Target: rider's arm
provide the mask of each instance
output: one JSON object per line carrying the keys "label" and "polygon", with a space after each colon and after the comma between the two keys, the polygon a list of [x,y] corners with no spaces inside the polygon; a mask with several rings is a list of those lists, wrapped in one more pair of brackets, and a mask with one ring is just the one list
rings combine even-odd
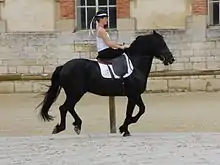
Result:
{"label": "rider's arm", "polygon": [[110,40],[107,35],[105,30],[104,29],[100,29],[98,33],[98,35],[101,39],[102,38],[106,45],[112,48],[115,48],[124,49],[124,46],[122,46],[113,41]]}

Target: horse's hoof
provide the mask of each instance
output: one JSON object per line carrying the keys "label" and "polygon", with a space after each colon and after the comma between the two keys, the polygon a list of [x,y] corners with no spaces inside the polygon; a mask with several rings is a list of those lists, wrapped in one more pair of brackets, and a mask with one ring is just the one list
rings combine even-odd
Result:
{"label": "horse's hoof", "polygon": [[131,136],[130,132],[125,132],[123,135],[123,137],[126,137]]}
{"label": "horse's hoof", "polygon": [[66,129],[64,128],[66,127],[61,127],[58,123],[54,128],[52,134],[56,134]]}
{"label": "horse's hoof", "polygon": [[56,128],[55,127],[52,133],[53,134],[57,134]]}
{"label": "horse's hoof", "polygon": [[75,121],[74,124],[73,122],[74,130],[78,136],[81,132],[81,123],[79,126]]}
{"label": "horse's hoof", "polygon": [[123,127],[123,126],[121,126],[119,127],[119,131],[121,134],[125,131]]}
{"label": "horse's hoof", "polygon": [[74,126],[74,130],[78,136],[80,134],[81,130],[78,126]]}
{"label": "horse's hoof", "polygon": [[56,125],[53,130],[52,134],[57,134],[58,132],[58,125]]}

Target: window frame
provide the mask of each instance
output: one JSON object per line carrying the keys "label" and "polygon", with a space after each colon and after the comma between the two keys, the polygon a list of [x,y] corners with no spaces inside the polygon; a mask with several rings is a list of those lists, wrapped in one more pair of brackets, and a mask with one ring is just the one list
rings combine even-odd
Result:
{"label": "window frame", "polygon": [[[207,12],[208,12],[207,15],[207,23],[209,27],[215,27],[213,28],[218,27],[220,28],[220,4],[220,0],[207,0],[207,9],[208,7]],[[213,9],[211,9],[211,4],[213,4],[214,3],[219,3],[218,6],[219,4],[219,24],[214,24],[213,21],[214,16],[213,15]]]}
{"label": "window frame", "polygon": [[88,7],[87,2],[87,0],[85,0],[85,5],[78,5],[78,1],[80,0],[76,0],[75,7],[75,12],[76,16],[75,19],[75,26],[76,26],[78,30],[85,30],[85,31],[89,30],[89,27],[87,27],[87,23],[86,23],[86,28],[85,29],[78,26],[79,25],[79,21],[80,21],[82,20],[78,20],[78,9],[80,8],[84,8],[85,10],[86,19],[85,17],[85,19],[88,23],[87,10],[85,9],[89,8],[95,8],[95,9],[97,12],[99,8],[107,8],[107,12],[109,16],[110,14],[110,8],[115,8],[116,10],[116,26],[114,28],[110,28],[110,20],[109,20],[110,18],[108,17],[108,23],[109,21],[108,27],[109,29],[113,29],[117,28],[117,4],[116,6],[117,0],[116,1],[115,5],[110,5],[109,2],[111,0],[107,0],[107,5],[99,5],[98,0],[95,0],[95,5],[89,5]]}

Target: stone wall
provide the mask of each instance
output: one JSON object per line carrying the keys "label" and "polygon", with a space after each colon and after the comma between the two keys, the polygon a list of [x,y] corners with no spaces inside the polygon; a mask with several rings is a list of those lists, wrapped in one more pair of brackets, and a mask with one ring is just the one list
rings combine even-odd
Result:
{"label": "stone wall", "polygon": [[[96,55],[96,50],[94,47],[92,38],[88,38],[88,33],[83,32],[73,33],[61,33],[2,33],[0,36],[0,75],[17,74],[29,75],[42,74],[49,74],[53,72],[55,67],[63,64],[69,60],[75,58],[94,58]],[[176,62],[172,66],[166,67],[160,61],[154,60],[152,68],[152,73],[160,71],[161,72],[169,73],[169,71],[177,71],[181,74],[174,76],[150,77],[149,82],[148,91],[155,92],[190,91],[196,91],[200,90],[207,91],[215,91],[220,89],[220,76],[213,73],[213,75],[194,75],[192,76],[182,75],[181,72],[187,72],[207,70],[217,70],[220,65],[220,42],[217,40],[195,41],[184,31],[173,31],[159,31],[164,35],[168,45],[176,58]],[[44,91],[45,89],[43,84],[48,84],[48,81],[0,81],[0,92],[35,92]],[[110,34],[114,40],[125,41],[129,44],[136,36],[147,32],[138,33],[125,31],[123,32],[112,32]]]}

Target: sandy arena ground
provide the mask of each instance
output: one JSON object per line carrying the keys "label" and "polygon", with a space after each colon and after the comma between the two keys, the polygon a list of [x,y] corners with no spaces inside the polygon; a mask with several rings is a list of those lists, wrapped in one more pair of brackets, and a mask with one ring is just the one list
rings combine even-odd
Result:
{"label": "sandy arena ground", "polygon": [[[148,164],[152,165],[156,164],[179,165],[207,165],[220,164],[220,92],[216,93],[182,93],[160,94],[144,94],[143,98],[147,107],[145,115],[141,118],[137,124],[130,126],[132,137],[124,138],[119,134],[109,135],[108,98],[89,94],[85,95],[75,108],[83,121],[83,128],[80,136],[76,136],[71,125],[73,120],[69,113],[67,116],[67,130],[57,135],[51,135],[52,129],[59,121],[59,112],[58,108],[63,102],[65,97],[62,93],[57,101],[53,106],[51,113],[56,116],[54,121],[45,123],[38,119],[37,113],[34,109],[43,98],[35,94],[4,94],[0,95],[0,122],[0,165],[70,165],[134,165],[132,164],[144,165]],[[116,97],[117,119],[117,129],[124,120],[126,102],[126,98]]]}
{"label": "sandy arena ground", "polygon": [[[216,132],[220,131],[220,92],[216,93],[181,93],[159,94],[144,94],[143,97],[146,107],[146,112],[139,122],[130,126],[131,132],[143,133],[144,132],[208,132]],[[0,128],[0,136],[19,136],[42,135],[50,135],[54,126],[59,122],[59,112],[58,108],[63,102],[65,98],[62,92],[58,99],[52,107],[50,113],[56,116],[55,120],[51,122],[42,122],[39,118],[35,109],[42,99],[42,96],[35,94],[16,94],[0,95],[0,119],[1,123]],[[93,133],[109,133],[109,121],[108,98],[89,94],[86,94],[76,106],[77,112],[83,120],[82,134]],[[123,121],[125,116],[125,111],[127,99],[122,97],[116,97],[117,119],[117,130]],[[75,134],[72,129],[71,123],[73,122],[72,116],[68,112],[67,117],[67,130],[60,134]],[[137,106],[134,111],[137,112]]]}

